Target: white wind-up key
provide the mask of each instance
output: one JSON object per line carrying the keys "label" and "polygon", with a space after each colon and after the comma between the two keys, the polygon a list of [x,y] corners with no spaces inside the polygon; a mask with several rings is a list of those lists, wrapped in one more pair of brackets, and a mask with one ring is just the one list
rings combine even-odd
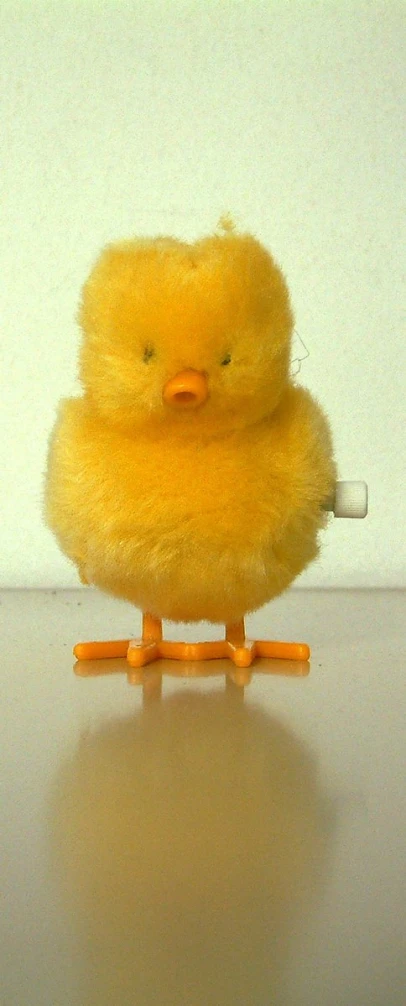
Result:
{"label": "white wind-up key", "polygon": [[344,518],[353,518],[360,519],[365,518],[368,512],[368,485],[363,481],[337,481],[335,488],[335,494],[333,499],[328,502],[326,509],[333,512],[335,517]]}

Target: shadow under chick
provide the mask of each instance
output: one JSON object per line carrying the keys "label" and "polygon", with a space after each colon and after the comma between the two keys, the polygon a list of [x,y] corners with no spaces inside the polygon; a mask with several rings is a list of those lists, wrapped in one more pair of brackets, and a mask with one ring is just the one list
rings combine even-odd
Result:
{"label": "shadow under chick", "polygon": [[228,694],[186,692],[149,705],[133,717],[107,724],[82,738],[75,752],[56,777],[51,800],[53,859],[78,936],[86,977],[83,1001],[92,1006],[118,1003],[122,1006],[265,1006],[284,1002],[284,977],[293,928],[320,891],[327,861],[332,820],[330,807],[320,788],[315,760],[306,747],[284,726],[250,705],[233,702]]}

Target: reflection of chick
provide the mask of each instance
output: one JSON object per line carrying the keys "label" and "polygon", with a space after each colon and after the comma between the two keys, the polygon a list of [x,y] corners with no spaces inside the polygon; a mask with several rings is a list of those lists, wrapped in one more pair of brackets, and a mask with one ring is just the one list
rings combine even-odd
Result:
{"label": "reflection of chick", "polygon": [[308,392],[290,382],[289,367],[292,314],[284,278],[268,253],[253,237],[232,232],[210,237],[191,245],[167,238],[125,242],[105,249],[85,286],[80,317],[84,335],[81,357],[83,397],[63,402],[51,446],[47,494],[47,518],[66,554],[77,564],[83,579],[134,603],[154,619],[225,621],[231,634],[246,612],[255,610],[287,587],[317,554],[317,536],[326,519],[322,503],[332,495],[335,473],[327,421]]}
{"label": "reflection of chick", "polygon": [[323,793],[312,753],[283,725],[247,704],[234,703],[221,695],[188,693],[176,695],[136,715],[85,734],[76,752],[55,778],[52,803],[52,831],[57,865],[83,953],[88,992],[81,1000],[92,1006],[116,1003],[122,1006],[258,1006],[285,1003],[284,984],[288,953],[295,933],[319,894],[326,874],[333,822],[333,806]]}

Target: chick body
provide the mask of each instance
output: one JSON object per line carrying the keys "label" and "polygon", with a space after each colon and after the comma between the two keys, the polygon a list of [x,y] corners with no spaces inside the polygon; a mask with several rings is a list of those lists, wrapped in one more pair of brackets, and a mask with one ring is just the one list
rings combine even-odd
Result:
{"label": "chick body", "polygon": [[[95,309],[86,322],[83,363],[85,395],[62,403],[50,450],[46,498],[47,518],[65,553],[76,563],[84,579],[161,619],[234,623],[284,590],[318,553],[318,534],[327,519],[321,504],[330,496],[336,478],[329,427],[323,412],[307,391],[290,382],[287,359],[292,321],[287,291],[277,267],[255,239],[229,235],[190,248],[203,248],[203,277],[199,287],[199,257],[190,283],[190,251],[182,245],[128,246],[126,264],[152,254],[153,269],[142,276],[154,304],[154,328],[160,328],[156,314],[157,278],[178,256],[179,300],[186,289],[184,320],[176,303],[177,329],[167,330],[159,348],[156,368],[150,371],[149,398],[144,383],[137,399],[137,370],[134,363],[134,410],[128,391],[128,339],[120,343],[128,317],[133,317],[132,287],[138,272],[131,273],[114,304],[127,303],[128,311],[122,317],[117,351],[108,325],[103,337]],[[162,403],[162,386],[178,369],[190,364],[207,378],[209,399],[196,410],[174,411]],[[255,315],[256,282],[265,303],[273,301],[271,316]],[[222,325],[215,329],[210,294],[213,278]],[[194,306],[193,326],[186,313],[195,292],[200,296],[202,324]],[[242,298],[230,298],[231,280],[238,283],[238,270],[245,284]],[[226,346],[231,345],[232,363],[225,373],[220,370]],[[97,277],[90,296],[106,296]],[[182,344],[182,329],[189,326],[194,337]],[[228,282],[215,285],[223,264]],[[163,298],[162,311],[166,319],[171,302]],[[208,277],[207,259],[216,261]],[[245,309],[251,325],[241,321]],[[186,285],[181,267],[189,272]],[[223,335],[228,308],[228,331]]]}
{"label": "chick body", "polygon": [[77,563],[87,580],[161,618],[180,620],[235,621],[284,590],[317,554],[317,533],[326,521],[319,502],[329,494],[333,473],[327,459],[328,433],[316,405],[302,389],[290,388],[272,421],[220,438],[206,441],[143,437],[131,440],[90,413],[81,399],[64,403],[52,447],[53,461],[49,484],[49,519],[66,554]]}

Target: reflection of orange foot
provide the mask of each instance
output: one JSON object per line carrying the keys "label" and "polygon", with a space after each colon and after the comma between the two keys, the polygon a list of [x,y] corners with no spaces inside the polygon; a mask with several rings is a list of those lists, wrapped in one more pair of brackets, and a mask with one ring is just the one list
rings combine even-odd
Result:
{"label": "reflection of orange foot", "polygon": [[162,639],[162,621],[144,614],[142,638],[112,642],[78,644],[74,649],[74,653],[78,660],[90,660],[114,657],[127,657],[128,662],[133,669],[140,668],[162,658],[183,661],[197,661],[227,658],[242,672],[235,676],[248,682],[250,675],[247,671],[256,657],[262,657],[295,661],[308,661],[310,654],[309,648],[306,644],[247,640],[245,636],[244,620],[232,625],[227,625],[225,639],[212,642],[190,643],[166,641]]}

